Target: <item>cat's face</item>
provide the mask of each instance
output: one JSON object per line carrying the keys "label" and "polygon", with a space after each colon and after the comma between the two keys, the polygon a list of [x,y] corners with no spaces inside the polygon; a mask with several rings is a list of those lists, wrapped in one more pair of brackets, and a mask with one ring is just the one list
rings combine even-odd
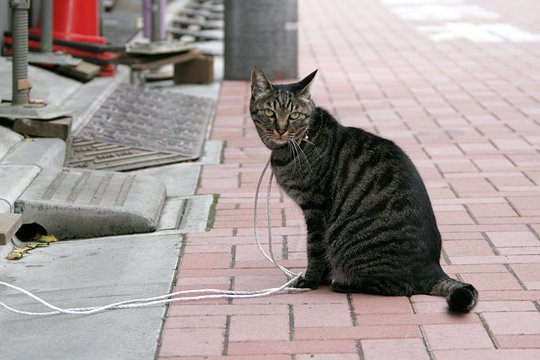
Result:
{"label": "cat's face", "polygon": [[269,149],[273,150],[285,145],[291,141],[299,142],[306,134],[314,107],[309,91],[310,85],[317,71],[315,71],[299,82],[285,85],[275,85],[270,83],[260,68],[254,66],[251,76],[251,93],[250,113],[259,134],[263,142]]}

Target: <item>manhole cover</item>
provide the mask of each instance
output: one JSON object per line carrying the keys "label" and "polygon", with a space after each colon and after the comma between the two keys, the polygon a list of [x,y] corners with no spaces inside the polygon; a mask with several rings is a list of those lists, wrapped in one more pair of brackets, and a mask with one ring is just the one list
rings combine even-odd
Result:
{"label": "manhole cover", "polygon": [[127,84],[122,84],[102,105],[87,124],[76,136],[67,162],[68,166],[108,169],[113,170],[115,164],[105,165],[110,161],[125,160],[129,162],[135,158],[152,160],[143,166],[136,160],[133,168],[123,162],[122,170],[127,170],[150,166],[152,161],[158,161],[155,165],[188,160],[195,160],[201,156],[206,130],[214,109],[214,101],[209,99]]}

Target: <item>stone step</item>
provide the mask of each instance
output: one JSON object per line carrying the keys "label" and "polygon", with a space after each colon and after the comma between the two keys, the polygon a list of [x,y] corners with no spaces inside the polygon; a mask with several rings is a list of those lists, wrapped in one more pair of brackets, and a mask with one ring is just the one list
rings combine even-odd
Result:
{"label": "stone step", "polygon": [[66,151],[66,143],[62,140],[58,138],[27,138],[17,143],[0,161],[0,165],[36,165],[41,168],[50,167],[62,167],[64,163]]}
{"label": "stone step", "polygon": [[41,170],[39,166],[33,165],[0,164],[0,213],[9,213],[13,212],[14,206],[17,199],[31,183]]}
{"label": "stone step", "polygon": [[0,160],[8,154],[15,145],[24,139],[23,136],[14,132],[10,129],[4,126],[0,126]]}
{"label": "stone step", "polygon": [[165,186],[155,178],[133,174],[60,168],[45,168],[36,177],[15,203],[15,212],[23,214],[23,224],[35,223],[40,224],[50,233],[61,239],[86,238],[103,236],[149,232],[156,230],[166,195]]}

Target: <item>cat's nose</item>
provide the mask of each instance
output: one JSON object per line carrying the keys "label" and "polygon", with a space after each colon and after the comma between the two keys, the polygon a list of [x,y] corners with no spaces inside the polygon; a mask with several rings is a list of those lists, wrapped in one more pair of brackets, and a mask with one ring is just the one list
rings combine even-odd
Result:
{"label": "cat's nose", "polygon": [[278,128],[276,128],[276,131],[280,136],[284,134],[287,130],[286,128],[282,129]]}

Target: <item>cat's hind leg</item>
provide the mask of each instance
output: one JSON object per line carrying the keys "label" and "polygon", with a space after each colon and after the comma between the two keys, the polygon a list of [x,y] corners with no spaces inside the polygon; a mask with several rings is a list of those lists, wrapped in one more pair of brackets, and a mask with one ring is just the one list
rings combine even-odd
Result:
{"label": "cat's hind leg", "polygon": [[372,279],[358,278],[351,281],[342,281],[333,279],[331,283],[331,289],[336,292],[345,293],[361,293],[388,296],[409,296],[415,293],[411,286],[402,282],[396,283],[396,281],[382,278]]}
{"label": "cat's hind leg", "polygon": [[340,282],[332,279],[331,285],[331,289],[336,292],[343,293],[356,293],[377,294],[381,294],[381,289],[377,286],[369,282],[362,281],[353,283],[348,283]]}

